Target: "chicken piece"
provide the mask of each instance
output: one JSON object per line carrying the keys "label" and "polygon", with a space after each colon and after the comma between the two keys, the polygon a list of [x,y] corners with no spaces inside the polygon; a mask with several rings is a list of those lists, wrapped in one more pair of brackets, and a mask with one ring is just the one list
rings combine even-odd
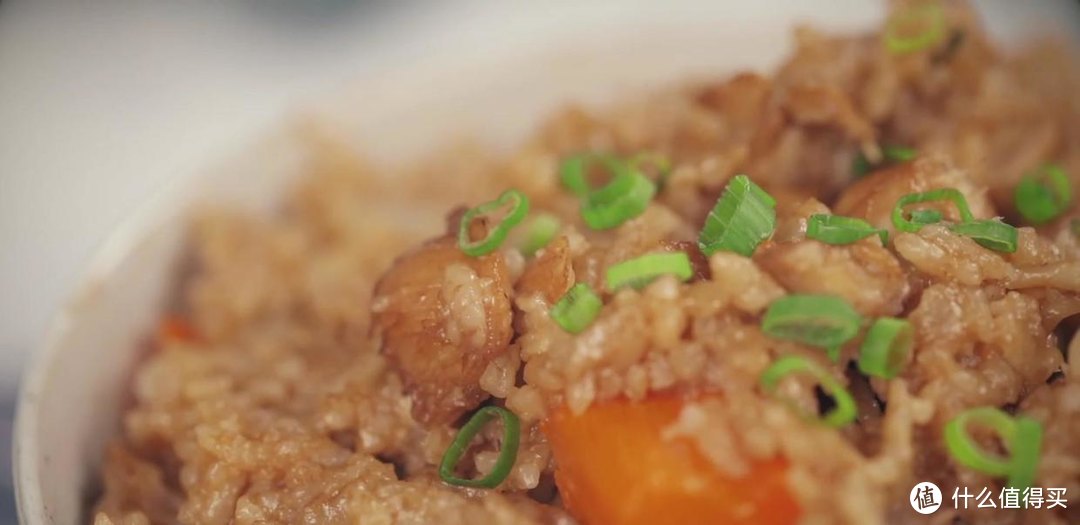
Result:
{"label": "chicken piece", "polygon": [[[963,194],[973,215],[977,218],[988,218],[996,216],[996,211],[987,196],[986,189],[973,183],[963,172],[936,158],[928,157],[890,167],[875,172],[849,186],[840,196],[833,207],[835,214],[863,218],[878,228],[888,229],[891,236],[895,233],[891,215],[897,201],[904,195],[944,188],[955,188]],[[948,203],[926,203],[942,212],[947,220],[956,221],[960,219],[955,207]]]}
{"label": "chicken piece", "polygon": [[893,245],[898,255],[910,263],[916,269],[922,273],[944,281],[956,281],[966,285],[977,286],[987,281],[999,281],[1009,277],[1013,267],[997,252],[984,248],[971,239],[953,233],[941,225],[931,225],[923,228],[918,233],[900,233],[893,241]]}
{"label": "chicken piece", "polygon": [[754,260],[779,283],[791,292],[829,294],[845,298],[859,313],[872,316],[897,315],[902,311],[904,302],[911,289],[900,263],[886,248],[882,247],[878,236],[874,235],[849,245],[835,246],[811,240],[765,244],[755,255]]}
{"label": "chicken piece", "polygon": [[869,315],[895,315],[902,310],[904,300],[912,290],[898,261],[880,242],[877,234],[848,245],[830,245],[806,238],[807,220],[813,214],[830,214],[829,208],[816,199],[786,189],[773,192],[777,199],[777,226],[772,239],[758,247],[753,260],[784,288],[796,293],[820,293],[837,295],[846,299],[860,312]]}
{"label": "chicken piece", "polygon": [[698,94],[697,101],[704,106],[716,112],[723,120],[727,128],[737,137],[744,140],[751,136],[761,121],[761,117],[772,90],[771,80],[754,73],[741,73],[724,82],[705,86]]}
{"label": "chicken piece", "polygon": [[413,403],[412,416],[424,424],[450,422],[480,403],[489,396],[479,387],[479,379],[490,360],[505,351],[512,336],[511,281],[504,257],[498,252],[474,258],[461,252],[452,236],[445,236],[428,242],[400,257],[376,285],[373,304],[373,332],[380,340],[380,350],[402,376]]}
{"label": "chicken piece", "polygon": [[814,214],[829,214],[830,210],[820,201],[803,191],[788,187],[768,188],[769,192],[777,202],[776,211],[777,218],[776,227],[770,241],[780,243],[800,240],[805,237],[808,217]]}
{"label": "chicken piece", "polygon": [[564,234],[555,239],[539,253],[537,257],[528,263],[517,284],[517,293],[523,296],[539,293],[550,304],[556,303],[575,283],[575,275],[569,241]]}
{"label": "chicken piece", "polygon": [[859,115],[850,98],[840,90],[834,87],[815,85],[796,84],[789,87],[786,93],[785,107],[793,121],[803,125],[831,125],[843,130],[848,137],[862,144],[871,144],[875,138],[875,132],[873,126]]}

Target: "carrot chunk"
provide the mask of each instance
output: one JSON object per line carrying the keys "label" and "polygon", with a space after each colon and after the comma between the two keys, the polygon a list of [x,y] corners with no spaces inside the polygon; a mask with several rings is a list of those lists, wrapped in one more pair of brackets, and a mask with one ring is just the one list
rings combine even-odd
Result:
{"label": "carrot chunk", "polygon": [[159,323],[157,335],[158,342],[164,343],[169,341],[188,342],[198,341],[200,337],[197,331],[186,318],[176,315],[167,315]]}
{"label": "carrot chunk", "polygon": [[581,415],[574,416],[565,408],[559,409],[545,422],[543,428],[553,448],[556,464],[555,478],[564,502],[570,511],[586,525],[745,524],[792,524],[799,518],[799,508],[785,486],[786,462],[780,459],[755,463],[746,478],[734,479],[719,471],[688,438],[662,439],[661,432],[676,420],[685,401],[670,397],[661,397],[640,402],[620,400],[594,404]]}

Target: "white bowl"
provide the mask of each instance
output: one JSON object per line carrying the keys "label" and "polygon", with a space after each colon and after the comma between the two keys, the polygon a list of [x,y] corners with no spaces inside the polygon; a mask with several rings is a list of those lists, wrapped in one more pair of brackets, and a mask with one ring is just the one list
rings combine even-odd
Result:
{"label": "white bowl", "polygon": [[[359,78],[350,87],[314,103],[305,113],[313,113],[363,145],[363,151],[381,161],[401,160],[466,132],[497,147],[515,143],[544,115],[568,100],[596,106],[631,93],[687,78],[715,77],[739,68],[770,69],[790,48],[790,26],[806,20],[838,31],[868,26],[881,16],[881,5],[859,0],[822,5],[818,2],[711,2],[674,8],[657,4],[549,5],[528,8],[530,16],[491,15],[487,25],[497,38],[488,45],[447,49],[423,63],[413,63],[377,78]],[[47,341],[25,374],[18,410],[14,457],[18,506],[22,523],[33,525],[84,522],[105,444],[118,433],[120,415],[140,341],[148,334],[174,288],[174,275],[191,206],[209,201],[228,201],[260,213],[273,209],[285,186],[298,175],[301,151],[288,132],[280,129],[184,185],[159,196],[123,224],[102,247],[69,302],[52,325]],[[1069,1],[1048,5],[1059,14],[1078,11]],[[1009,5],[1003,2],[989,5],[995,9]]]}

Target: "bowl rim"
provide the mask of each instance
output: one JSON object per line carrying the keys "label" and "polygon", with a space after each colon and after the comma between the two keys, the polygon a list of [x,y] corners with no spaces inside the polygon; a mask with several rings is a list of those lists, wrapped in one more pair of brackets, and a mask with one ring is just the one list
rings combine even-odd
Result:
{"label": "bowl rim", "polygon": [[18,390],[12,438],[12,469],[16,507],[19,523],[51,523],[52,518],[45,506],[38,464],[42,461],[41,441],[37,439],[40,426],[40,399],[64,347],[63,343],[83,298],[94,294],[98,284],[106,280],[114,272],[126,255],[132,253],[145,236],[159,228],[176,214],[191,192],[207,174],[198,172],[192,176],[171,181],[155,190],[120,221],[92,251],[84,270],[76,275],[76,280],[63,302],[47,324],[44,342],[33,351],[22,370],[22,378]]}

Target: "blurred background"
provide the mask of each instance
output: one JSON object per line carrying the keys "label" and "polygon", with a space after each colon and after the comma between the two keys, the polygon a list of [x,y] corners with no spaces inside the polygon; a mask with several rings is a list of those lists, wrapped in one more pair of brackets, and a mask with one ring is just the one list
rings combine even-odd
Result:
{"label": "blurred background", "polygon": [[[465,49],[492,49],[524,41],[543,46],[565,33],[601,23],[621,23],[656,9],[696,9],[703,2],[546,2],[526,3],[462,1],[404,3],[337,0],[285,1],[281,0],[191,3],[144,2],[77,4],[0,1],[0,424],[0,523],[15,523],[9,455],[11,419],[20,373],[31,352],[41,344],[50,319],[73,287],[89,257],[114,227],[150,196],[181,183],[211,161],[241,147],[298,106],[361,79]],[[1070,36],[1080,49],[1080,2],[1073,0],[976,0],[993,31],[1010,37],[1050,31]],[[884,5],[863,0],[835,0],[849,15],[845,20],[867,25],[879,19]],[[822,1],[786,0],[773,3],[797,19],[827,25],[821,14]],[[706,2],[716,16],[739,2]]]}

